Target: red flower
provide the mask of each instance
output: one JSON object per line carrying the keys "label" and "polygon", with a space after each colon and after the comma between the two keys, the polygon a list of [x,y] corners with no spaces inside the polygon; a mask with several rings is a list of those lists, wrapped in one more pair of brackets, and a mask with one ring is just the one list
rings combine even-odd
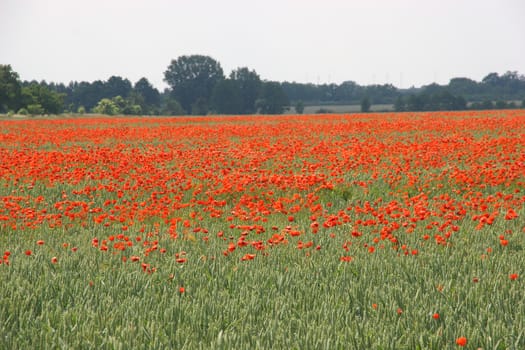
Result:
{"label": "red flower", "polygon": [[467,342],[467,338],[465,337],[460,337],[456,339],[456,343],[457,345],[462,347],[466,346]]}
{"label": "red flower", "polygon": [[179,293],[181,294],[185,293],[185,289],[182,285],[179,289]]}
{"label": "red flower", "polygon": [[436,320],[440,318],[440,317],[439,313],[434,313],[432,317]]}
{"label": "red flower", "polygon": [[32,251],[30,250],[26,250],[25,253],[25,255],[29,256],[32,255]]}
{"label": "red flower", "polygon": [[59,261],[58,260],[57,257],[52,257],[51,260],[52,263],[55,264]]}
{"label": "red flower", "polygon": [[518,279],[519,275],[517,273],[513,273],[509,275],[509,277],[511,280],[515,280]]}
{"label": "red flower", "polygon": [[43,240],[39,240],[35,243],[37,243],[37,245],[44,245],[45,242]]}
{"label": "red flower", "polygon": [[253,260],[256,256],[256,254],[246,254],[240,259],[243,261],[249,260]]}

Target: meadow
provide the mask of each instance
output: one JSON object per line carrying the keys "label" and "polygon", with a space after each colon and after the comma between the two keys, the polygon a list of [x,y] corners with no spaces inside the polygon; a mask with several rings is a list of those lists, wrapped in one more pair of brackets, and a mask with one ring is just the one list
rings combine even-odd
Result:
{"label": "meadow", "polygon": [[112,118],[108,117],[0,120],[0,299],[0,349],[458,349],[525,349],[525,110],[452,112],[177,118]]}

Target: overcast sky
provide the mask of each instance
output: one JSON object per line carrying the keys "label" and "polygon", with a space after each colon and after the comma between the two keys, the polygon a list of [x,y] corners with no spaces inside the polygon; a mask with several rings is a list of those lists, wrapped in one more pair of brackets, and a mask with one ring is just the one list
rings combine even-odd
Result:
{"label": "overcast sky", "polygon": [[251,0],[0,0],[0,64],[10,64],[23,80],[44,80],[57,82],[106,80],[112,75],[118,75],[134,81],[146,76],[157,88],[164,89],[163,74],[171,60],[181,55],[196,54],[210,55],[220,62],[226,74],[236,67],[246,66],[257,71],[261,78],[268,80],[322,83],[352,80],[360,84],[389,83],[399,87],[420,86],[435,81],[444,85],[453,77],[468,77],[479,81],[488,73],[516,70],[525,75],[525,0],[358,0]]}

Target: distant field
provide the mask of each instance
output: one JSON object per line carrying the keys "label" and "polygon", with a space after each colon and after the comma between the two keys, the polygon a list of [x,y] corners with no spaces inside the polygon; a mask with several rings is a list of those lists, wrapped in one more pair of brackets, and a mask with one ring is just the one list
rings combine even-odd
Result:
{"label": "distant field", "polygon": [[525,349],[525,110],[448,112],[219,117],[98,117],[2,119],[0,125],[0,349],[459,349]]}

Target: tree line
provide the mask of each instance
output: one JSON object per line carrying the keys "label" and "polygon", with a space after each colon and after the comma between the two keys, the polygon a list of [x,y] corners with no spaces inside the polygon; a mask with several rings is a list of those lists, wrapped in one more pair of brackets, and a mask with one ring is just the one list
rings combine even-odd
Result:
{"label": "tree line", "polygon": [[134,83],[124,77],[112,76],[107,80],[96,80],[92,82],[48,83],[44,81],[22,81],[10,65],[0,65],[0,113],[40,114],[81,113],[89,112],[113,115],[117,114],[178,115],[191,114],[200,115],[212,113],[219,114],[279,114],[293,106],[296,113],[302,113],[306,105],[326,105],[361,104],[362,111],[369,111],[372,104],[392,104],[396,111],[484,109],[525,107],[525,77],[516,72],[490,73],[480,82],[465,78],[454,78],[446,85],[431,84],[420,88],[399,89],[390,84],[362,86],[352,81],[347,81],[340,84],[308,84],[292,82],[279,82],[262,80],[255,70],[244,67],[236,68],[226,76],[219,62],[209,56],[199,55],[188,55],[172,60],[164,73],[164,80],[169,87],[161,92],[150,83],[147,78],[142,78]]}

